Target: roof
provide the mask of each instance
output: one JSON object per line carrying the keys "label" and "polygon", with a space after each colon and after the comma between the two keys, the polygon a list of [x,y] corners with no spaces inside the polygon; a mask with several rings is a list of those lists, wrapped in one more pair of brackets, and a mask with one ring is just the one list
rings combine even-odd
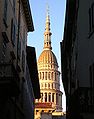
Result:
{"label": "roof", "polygon": [[27,25],[28,29],[28,31],[34,31],[33,20],[32,21],[32,16],[29,3],[29,0],[21,0],[23,7],[25,15]]}
{"label": "roof", "polygon": [[49,63],[58,65],[56,57],[52,51],[50,50],[43,50],[43,51],[40,55],[38,60],[38,64],[43,63],[41,64],[45,64]]}
{"label": "roof", "polygon": [[52,103],[47,102],[45,103],[41,102],[43,103],[35,103],[35,107],[38,108],[52,108]]}

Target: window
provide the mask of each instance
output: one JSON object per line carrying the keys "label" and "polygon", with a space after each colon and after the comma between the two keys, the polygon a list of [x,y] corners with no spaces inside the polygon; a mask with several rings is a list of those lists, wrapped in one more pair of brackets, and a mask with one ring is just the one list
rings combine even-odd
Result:
{"label": "window", "polygon": [[22,51],[22,69],[24,73],[25,63],[25,58],[24,51]]}
{"label": "window", "polygon": [[6,49],[7,48],[5,40],[3,40],[3,44],[2,53],[2,61],[4,62],[5,57]]}
{"label": "window", "polygon": [[[48,41],[48,33],[47,35],[46,38],[47,36],[47,41]],[[47,42],[47,46],[48,46],[48,42]]]}
{"label": "window", "polygon": [[21,41],[19,41],[18,44],[18,58],[20,61],[21,53]]}
{"label": "window", "polygon": [[15,45],[16,32],[15,24],[13,22],[13,18],[11,21],[11,41],[13,45],[14,47]]}
{"label": "window", "polygon": [[3,41],[2,50],[2,60],[4,63],[5,56],[7,45],[7,44],[9,41],[8,37],[7,36],[6,32],[2,32]]}
{"label": "window", "polygon": [[7,10],[8,4],[8,0],[4,0],[4,13],[3,20],[6,27],[7,27]]}
{"label": "window", "polygon": [[89,8],[89,31],[90,33],[93,32],[94,28],[94,2],[91,6],[91,8]]}

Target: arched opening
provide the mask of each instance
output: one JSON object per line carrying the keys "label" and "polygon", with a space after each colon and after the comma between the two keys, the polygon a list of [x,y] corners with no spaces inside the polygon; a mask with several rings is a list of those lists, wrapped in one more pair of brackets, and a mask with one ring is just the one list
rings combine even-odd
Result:
{"label": "arched opening", "polygon": [[47,102],[47,93],[45,93],[45,102]]}
{"label": "arched opening", "polygon": [[54,102],[54,93],[52,93],[52,102]]}
{"label": "arched opening", "polygon": [[47,101],[51,102],[51,93],[48,94],[48,98],[49,100]]}

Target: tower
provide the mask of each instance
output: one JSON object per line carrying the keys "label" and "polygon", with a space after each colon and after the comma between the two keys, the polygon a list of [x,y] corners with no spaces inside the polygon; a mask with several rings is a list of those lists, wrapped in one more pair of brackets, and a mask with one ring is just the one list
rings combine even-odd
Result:
{"label": "tower", "polygon": [[53,112],[62,112],[62,92],[60,90],[60,72],[58,70],[58,65],[57,60],[55,55],[52,51],[51,42],[51,36],[52,34],[50,30],[50,17],[49,12],[47,7],[46,20],[44,36],[44,46],[43,50],[38,59],[38,70],[40,86],[41,97],[42,98],[35,100],[35,119],[39,119],[41,118],[41,114],[44,113],[51,114],[52,116]]}

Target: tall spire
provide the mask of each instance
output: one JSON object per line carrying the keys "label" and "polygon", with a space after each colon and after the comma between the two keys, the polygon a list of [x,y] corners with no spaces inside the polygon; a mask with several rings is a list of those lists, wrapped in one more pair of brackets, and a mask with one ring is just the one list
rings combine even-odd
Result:
{"label": "tall spire", "polygon": [[44,49],[52,49],[51,44],[51,37],[52,33],[50,31],[50,20],[49,11],[49,7],[47,3],[47,5],[46,18],[45,30],[44,35]]}

